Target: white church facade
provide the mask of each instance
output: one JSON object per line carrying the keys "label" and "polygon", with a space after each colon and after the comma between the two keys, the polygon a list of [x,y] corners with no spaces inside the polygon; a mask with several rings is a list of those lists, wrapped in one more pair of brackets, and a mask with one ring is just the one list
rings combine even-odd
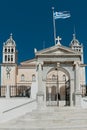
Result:
{"label": "white church facade", "polygon": [[[16,44],[11,34],[10,37],[3,45],[3,60],[1,66],[1,86],[10,86],[8,87],[14,86],[18,88],[16,89],[22,88],[22,87],[27,89],[22,93],[26,95],[26,91],[29,90],[30,94],[30,97],[36,99],[38,103],[39,106],[54,106],[52,105],[64,106],[69,105],[67,106],[72,106],[77,105],[75,106],[80,106],[80,100],[84,92],[82,93],[82,88],[83,90],[84,91],[86,82],[85,79],[85,68],[83,51],[83,47],[80,43],[76,38],[75,33],[69,47],[63,46],[60,41],[59,37],[58,36],[56,45],[53,46],[42,50],[38,52],[36,48],[35,51],[35,58],[30,60],[25,61],[20,63],[20,65],[17,64],[17,55]],[[16,92],[14,88],[14,97]]]}

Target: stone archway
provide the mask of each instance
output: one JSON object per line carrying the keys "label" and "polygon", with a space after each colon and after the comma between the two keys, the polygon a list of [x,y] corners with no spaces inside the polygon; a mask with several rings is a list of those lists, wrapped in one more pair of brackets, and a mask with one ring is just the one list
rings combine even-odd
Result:
{"label": "stone archway", "polygon": [[[55,105],[62,106],[69,105],[70,103],[70,83],[68,87],[67,86],[67,82],[70,81],[70,77],[68,72],[63,68],[58,69],[58,71],[53,68],[54,69],[52,69],[47,73],[46,82],[46,104],[51,106]],[[67,98],[67,102],[66,100]]]}

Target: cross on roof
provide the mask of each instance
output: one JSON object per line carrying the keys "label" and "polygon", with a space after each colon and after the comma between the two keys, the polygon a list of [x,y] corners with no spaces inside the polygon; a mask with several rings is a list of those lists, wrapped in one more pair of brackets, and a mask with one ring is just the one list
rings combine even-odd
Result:
{"label": "cross on roof", "polygon": [[58,36],[56,39],[57,43],[57,45],[61,45],[60,40],[62,39]]}

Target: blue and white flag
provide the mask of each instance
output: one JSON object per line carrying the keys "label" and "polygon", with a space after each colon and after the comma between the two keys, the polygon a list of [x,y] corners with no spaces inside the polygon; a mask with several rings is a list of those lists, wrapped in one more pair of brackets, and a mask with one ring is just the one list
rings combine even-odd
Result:
{"label": "blue and white flag", "polygon": [[57,19],[65,19],[70,17],[71,16],[69,12],[68,11],[64,11],[62,12],[54,12],[53,16],[54,14],[54,17],[55,21]]}

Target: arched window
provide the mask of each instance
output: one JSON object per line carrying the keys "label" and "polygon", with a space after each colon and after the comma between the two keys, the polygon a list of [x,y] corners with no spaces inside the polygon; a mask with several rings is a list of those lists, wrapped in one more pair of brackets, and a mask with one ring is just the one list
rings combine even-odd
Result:
{"label": "arched window", "polygon": [[56,78],[56,76],[54,75],[52,75],[52,80],[55,80]]}
{"label": "arched window", "polygon": [[13,61],[13,55],[11,55],[11,61]]}
{"label": "arched window", "polygon": [[25,79],[25,77],[23,73],[21,76],[21,81],[24,81]]}
{"label": "arched window", "polygon": [[35,81],[36,79],[36,77],[34,73],[32,76],[32,81]]}
{"label": "arched window", "polygon": [[8,52],[10,52],[10,48],[8,48]]}
{"label": "arched window", "polygon": [[7,55],[5,55],[5,61],[7,61]]}
{"label": "arched window", "polygon": [[10,61],[10,55],[8,55],[8,61]]}
{"label": "arched window", "polygon": [[12,54],[14,51],[13,47],[11,50]]}
{"label": "arched window", "polygon": [[5,48],[5,52],[7,52],[7,48]]}

